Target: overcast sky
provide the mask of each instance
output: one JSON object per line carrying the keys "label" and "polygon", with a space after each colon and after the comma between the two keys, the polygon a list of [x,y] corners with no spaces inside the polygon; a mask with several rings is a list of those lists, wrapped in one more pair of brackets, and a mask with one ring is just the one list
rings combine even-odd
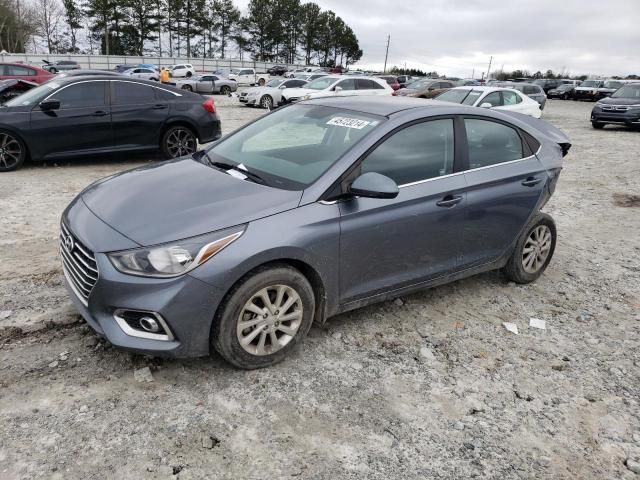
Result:
{"label": "overcast sky", "polygon": [[[451,76],[471,77],[474,68],[476,77],[487,70],[490,55],[494,57],[492,69],[527,69],[532,73],[550,68],[557,72],[564,70],[571,74],[623,75],[631,73],[640,74],[640,0],[342,0],[315,0],[324,9],[330,9],[340,16],[354,29],[364,53],[359,65],[382,69],[384,60],[387,35],[391,35],[388,65],[406,65]],[[245,10],[249,0],[236,0],[240,7]]]}

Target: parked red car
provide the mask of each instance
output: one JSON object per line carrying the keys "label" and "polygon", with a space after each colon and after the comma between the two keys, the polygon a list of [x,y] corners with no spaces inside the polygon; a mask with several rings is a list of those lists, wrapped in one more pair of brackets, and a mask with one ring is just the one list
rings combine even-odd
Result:
{"label": "parked red car", "polygon": [[399,90],[401,87],[400,83],[398,81],[397,77],[393,76],[382,75],[377,77],[380,78],[386,81],[391,88],[395,91]]}
{"label": "parked red car", "polygon": [[41,84],[51,79],[55,75],[41,68],[29,65],[16,63],[0,63],[0,80],[9,80],[7,79],[24,80],[36,83]]}

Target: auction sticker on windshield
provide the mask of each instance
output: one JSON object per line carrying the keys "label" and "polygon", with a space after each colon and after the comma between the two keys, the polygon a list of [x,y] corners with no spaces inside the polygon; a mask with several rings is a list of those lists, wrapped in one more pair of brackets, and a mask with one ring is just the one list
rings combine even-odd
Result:
{"label": "auction sticker on windshield", "polygon": [[327,125],[342,126],[340,127],[352,128],[360,130],[371,124],[371,122],[352,118],[344,117],[335,117],[327,122]]}

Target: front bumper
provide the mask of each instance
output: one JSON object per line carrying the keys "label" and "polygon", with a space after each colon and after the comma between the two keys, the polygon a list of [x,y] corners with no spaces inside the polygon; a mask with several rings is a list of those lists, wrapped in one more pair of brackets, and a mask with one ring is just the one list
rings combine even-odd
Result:
{"label": "front bumper", "polygon": [[596,91],[585,91],[575,90],[573,94],[573,98],[579,100],[587,100],[594,101],[600,97],[599,93]]}
{"label": "front bumper", "polygon": [[249,96],[241,97],[243,96],[239,97],[239,101],[244,104],[247,105],[253,106],[257,104],[258,102],[258,98],[256,97],[247,97]]}
{"label": "front bumper", "polygon": [[[123,274],[116,270],[105,253],[94,253],[98,272],[97,279],[86,299],[79,294],[66,267],[63,268],[66,286],[74,305],[90,326],[101,336],[109,340],[114,346],[144,354],[175,357],[193,357],[209,355],[210,349],[210,334],[213,317],[224,295],[223,291],[187,274],[176,278],[166,279],[146,278]],[[146,338],[138,332],[123,328],[116,318],[115,312],[122,309],[155,313],[164,322],[170,331],[169,338],[163,340]],[[76,201],[63,215],[63,221],[75,238],[88,248],[94,249],[100,241],[92,241],[87,232],[100,232],[106,225]],[[75,225],[75,219],[83,221],[82,225]]]}
{"label": "front bumper", "polygon": [[591,114],[591,120],[593,123],[604,124],[612,124],[625,125],[629,127],[640,127],[640,109],[634,109],[625,111],[605,110],[601,108],[594,108]]}

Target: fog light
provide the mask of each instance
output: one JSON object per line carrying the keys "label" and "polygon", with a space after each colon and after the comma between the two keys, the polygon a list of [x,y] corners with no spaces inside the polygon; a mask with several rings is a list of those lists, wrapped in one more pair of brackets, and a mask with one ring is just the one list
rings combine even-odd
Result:
{"label": "fog light", "polygon": [[173,341],[174,337],[168,325],[161,315],[158,312],[127,309],[116,309],[113,316],[119,326],[127,335],[140,338],[164,341]]}

